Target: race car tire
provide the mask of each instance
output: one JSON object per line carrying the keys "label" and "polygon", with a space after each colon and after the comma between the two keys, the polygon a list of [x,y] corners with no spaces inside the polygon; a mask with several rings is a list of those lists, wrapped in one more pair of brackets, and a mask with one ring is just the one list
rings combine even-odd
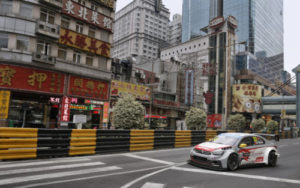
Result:
{"label": "race car tire", "polygon": [[227,163],[227,167],[229,171],[233,171],[237,169],[239,165],[238,156],[237,154],[231,154],[228,158]]}
{"label": "race car tire", "polygon": [[269,151],[268,162],[268,166],[275,167],[277,163],[277,156],[275,152],[276,151],[271,151],[270,153]]}

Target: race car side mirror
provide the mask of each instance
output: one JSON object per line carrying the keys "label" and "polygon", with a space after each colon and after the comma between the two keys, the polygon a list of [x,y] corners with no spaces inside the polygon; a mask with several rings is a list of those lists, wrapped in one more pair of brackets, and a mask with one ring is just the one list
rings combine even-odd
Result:
{"label": "race car side mirror", "polygon": [[243,143],[238,146],[241,148],[243,148],[248,147],[246,146],[248,145]]}

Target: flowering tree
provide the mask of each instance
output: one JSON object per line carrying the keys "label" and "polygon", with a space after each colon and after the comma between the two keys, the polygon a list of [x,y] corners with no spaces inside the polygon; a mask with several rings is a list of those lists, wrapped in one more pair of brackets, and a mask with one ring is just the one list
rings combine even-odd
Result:
{"label": "flowering tree", "polygon": [[189,111],[186,112],[185,117],[185,122],[188,128],[192,130],[202,130],[206,128],[206,113],[201,109],[192,107]]}
{"label": "flowering tree", "polygon": [[246,125],[246,118],[241,114],[234,114],[236,115],[231,115],[229,118],[227,128],[228,130],[232,130],[241,131],[245,129]]}
{"label": "flowering tree", "polygon": [[279,127],[278,124],[279,123],[273,120],[272,120],[268,122],[267,125],[267,130],[270,131],[277,131]]}
{"label": "flowering tree", "polygon": [[113,109],[113,124],[115,128],[128,129],[139,129],[144,127],[144,117],[145,111],[144,107],[140,102],[136,101],[134,97],[128,95],[122,96],[124,97],[119,98],[114,108]]}

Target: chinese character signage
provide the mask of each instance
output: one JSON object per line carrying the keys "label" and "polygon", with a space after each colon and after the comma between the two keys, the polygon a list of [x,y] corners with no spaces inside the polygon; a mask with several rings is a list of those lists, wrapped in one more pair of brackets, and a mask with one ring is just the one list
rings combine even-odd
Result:
{"label": "chinese character signage", "polygon": [[0,119],[7,119],[8,117],[8,113],[10,98],[10,91],[8,91],[0,90]]}
{"label": "chinese character signage", "polygon": [[138,99],[143,100],[150,100],[151,91],[150,88],[145,86],[133,84],[130,83],[113,80],[112,79],[111,86],[111,96],[121,96],[125,94],[129,94],[133,96]]}
{"label": "chinese character signage", "polygon": [[62,100],[61,110],[60,113],[61,111],[61,116],[60,120],[63,122],[69,122],[70,116],[70,107],[71,99],[69,97],[65,97],[65,95]]}
{"label": "chinese character signage", "polygon": [[220,114],[210,114],[212,115],[207,115],[207,127],[210,128],[221,128],[222,126],[222,115]]}
{"label": "chinese character signage", "polygon": [[83,78],[82,77],[70,76],[69,87],[68,91],[68,95],[78,96],[83,97],[92,98],[100,100],[108,100],[108,82],[95,80]]}
{"label": "chinese character signage", "polygon": [[88,22],[89,23],[106,30],[112,31],[112,25],[113,21],[112,19],[101,14],[96,11],[94,11],[71,0],[63,0],[63,6],[62,11],[63,13],[71,16],[77,19]]}
{"label": "chinese character signage", "polygon": [[59,43],[65,45],[79,49],[92,53],[106,57],[110,58],[110,48],[111,48],[110,44],[99,40],[97,40],[81,34],[65,29],[61,28],[60,31],[60,36]]}
{"label": "chinese character signage", "polygon": [[0,64],[0,88],[9,88],[13,89],[26,90],[44,92],[55,94],[62,94],[64,86],[64,78],[65,78],[64,74],[61,74],[37,69],[21,67],[17,66],[6,65]]}
{"label": "chinese character signage", "polygon": [[261,94],[262,90],[261,86],[253,84],[237,84],[232,86],[233,90],[232,95],[232,112],[238,112],[245,113],[243,112],[252,113],[261,113]]}
{"label": "chinese character signage", "polygon": [[104,103],[103,116],[103,123],[107,123],[109,118],[108,119],[109,103],[107,102]]}

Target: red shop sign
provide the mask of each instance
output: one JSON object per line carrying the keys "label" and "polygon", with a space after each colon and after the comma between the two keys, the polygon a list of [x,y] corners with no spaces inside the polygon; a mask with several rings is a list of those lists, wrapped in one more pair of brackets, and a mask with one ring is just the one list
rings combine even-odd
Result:
{"label": "red shop sign", "polygon": [[71,99],[69,97],[65,97],[64,95],[62,102],[61,111],[61,115],[60,120],[64,122],[69,122],[70,116],[70,107]]}
{"label": "red shop sign", "polygon": [[69,84],[68,95],[84,97],[96,99],[101,100],[108,100],[108,82],[95,80],[79,77],[74,76],[70,76],[70,80]]}
{"label": "red shop sign", "polygon": [[112,31],[112,25],[113,21],[112,19],[101,14],[96,11],[95,11],[70,0],[63,0],[63,6],[62,11],[63,13],[71,16],[77,19],[88,22],[89,23],[106,30]]}
{"label": "red shop sign", "polygon": [[6,88],[22,90],[45,92],[53,94],[63,94],[64,82],[65,75],[57,73],[38,69],[28,68],[17,66],[6,65],[0,64],[0,88]]}

